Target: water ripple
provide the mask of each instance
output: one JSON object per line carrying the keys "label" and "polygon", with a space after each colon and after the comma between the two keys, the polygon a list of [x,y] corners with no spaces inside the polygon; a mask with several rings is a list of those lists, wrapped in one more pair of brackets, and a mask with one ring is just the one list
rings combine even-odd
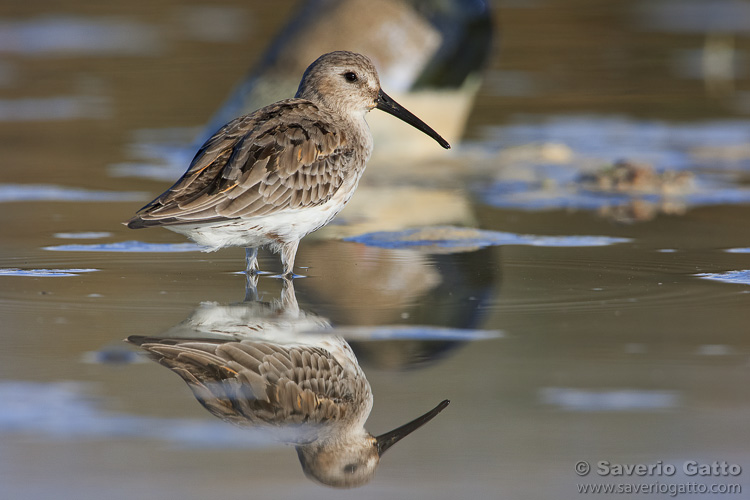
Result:
{"label": "water ripple", "polygon": [[149,194],[142,192],[125,192],[92,190],[44,184],[0,184],[0,202],[56,201],[74,201],[78,202],[87,201],[121,202],[126,201],[143,201],[149,199]]}
{"label": "water ripple", "polygon": [[200,251],[201,247],[192,243],[180,243],[176,244],[168,243],[148,243],[137,241],[124,241],[124,242],[93,244],[77,244],[59,245],[43,247],[44,250],[57,251],[86,252],[132,252],[137,253],[141,252],[146,253],[161,252],[187,252]]}
{"label": "water ripple", "polygon": [[704,273],[696,274],[695,276],[705,279],[729,283],[750,285],[750,270],[733,270],[735,271],[730,271],[718,273]]}
{"label": "water ripple", "polygon": [[184,447],[199,448],[253,448],[269,446],[275,444],[261,432],[229,426],[222,422],[191,419],[147,417],[122,413],[109,412],[100,408],[99,401],[87,394],[86,385],[78,382],[63,382],[45,383],[6,380],[0,382],[0,398],[4,403],[0,407],[0,434],[27,434],[42,439],[76,440],[85,439],[157,439]]}
{"label": "water ripple", "polygon": [[20,276],[43,277],[75,276],[77,276],[83,273],[95,272],[99,269],[30,269],[8,268],[0,268],[0,276]]}
{"label": "water ripple", "polygon": [[99,231],[91,231],[89,232],[81,232],[59,233],[55,233],[54,237],[61,239],[99,239],[108,237],[113,234],[109,232]]}
{"label": "water ripple", "polygon": [[332,332],[349,340],[370,341],[401,340],[446,341],[473,341],[500,338],[505,335],[499,330],[482,330],[438,327],[425,325],[389,325],[373,327],[366,326],[358,327],[338,327]]}
{"label": "water ripple", "polygon": [[651,411],[673,409],[681,406],[681,394],[674,391],[665,391],[626,389],[603,391],[597,391],[573,388],[555,387],[540,388],[539,399],[542,403],[558,407],[563,410],[584,412],[599,411]]}
{"label": "water ripple", "polygon": [[528,235],[470,228],[464,228],[449,226],[440,226],[391,232],[374,232],[347,238],[345,240],[364,244],[370,246],[392,249],[414,248],[437,253],[444,253],[446,249],[452,251],[468,251],[490,246],[505,245],[524,245],[544,247],[581,247],[604,246],[632,241],[630,239],[602,236],[584,236],[580,235],[562,236],[550,236]]}
{"label": "water ripple", "polygon": [[563,209],[596,210],[609,207],[622,206],[632,202],[639,201],[655,204],[670,204],[683,207],[732,204],[750,204],[750,190],[742,187],[723,186],[699,178],[697,188],[694,192],[677,195],[672,195],[598,191],[592,190],[580,185],[571,185],[550,187],[543,182],[513,181],[499,181],[476,190],[485,204],[499,208],[535,210],[556,210]]}
{"label": "water ripple", "polygon": [[[695,268],[709,267],[710,263],[687,258],[683,262],[670,260],[657,257],[651,261],[639,260],[637,266],[628,260],[617,261],[588,258],[584,260],[545,259],[532,261],[514,261],[506,259],[503,266],[505,287],[494,303],[486,307],[499,310],[504,314],[533,314],[563,312],[567,314],[577,312],[640,310],[664,310],[673,308],[726,306],[733,301],[740,300],[742,296],[732,287],[713,286],[696,280]],[[655,252],[655,256],[668,255]],[[558,283],[566,283],[563,288]]]}
{"label": "water ripple", "polygon": [[17,20],[0,21],[0,52],[20,54],[27,56],[76,55],[129,55],[154,54],[164,43],[157,27],[136,21],[118,17],[45,16],[23,21]]}

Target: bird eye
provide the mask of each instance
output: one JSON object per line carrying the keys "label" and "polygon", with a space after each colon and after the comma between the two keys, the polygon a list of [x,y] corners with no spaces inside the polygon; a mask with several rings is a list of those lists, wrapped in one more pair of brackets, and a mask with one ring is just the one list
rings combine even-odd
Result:
{"label": "bird eye", "polygon": [[357,81],[358,79],[356,73],[352,72],[347,72],[343,75],[347,82],[348,82],[352,83]]}
{"label": "bird eye", "polygon": [[357,464],[347,464],[343,469],[344,472],[348,474],[352,474],[355,473],[358,467]]}

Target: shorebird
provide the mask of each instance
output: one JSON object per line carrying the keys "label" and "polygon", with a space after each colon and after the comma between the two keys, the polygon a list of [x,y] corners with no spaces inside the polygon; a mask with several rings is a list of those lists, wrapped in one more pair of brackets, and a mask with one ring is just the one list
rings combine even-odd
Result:
{"label": "shorebird", "polygon": [[449,143],[422,121],[397,103],[381,89],[377,72],[369,58],[352,52],[338,51],[323,55],[310,65],[304,73],[295,98],[280,101],[230,121],[210,138],[198,151],[185,174],[168,190],[140,210],[126,225],[133,229],[162,226],[185,235],[209,252],[230,246],[246,247],[246,273],[257,273],[257,251],[260,246],[281,254],[284,276],[292,276],[297,247],[303,237],[329,223],[343,208],[354,193],[373,148],[373,141],[364,114],[376,108],[397,117],[433,138],[444,148],[450,148]]}
{"label": "shorebird", "polygon": [[[450,403],[446,399],[430,411],[406,424],[376,437],[365,430],[364,425],[374,404],[371,388],[350,346],[342,337],[320,332],[330,326],[324,318],[311,322],[314,315],[299,310],[291,280],[286,280],[281,300],[268,303],[253,301],[227,306],[202,304],[200,312],[167,333],[161,337],[130,336],[127,341],[141,347],[154,360],[176,373],[187,383],[197,400],[211,413],[224,421],[246,428],[261,428],[280,441],[295,445],[305,476],[327,486],[349,488],[363,485],[373,478],[381,456],[397,442],[432,419]],[[308,328],[317,333],[305,333]]]}
{"label": "shorebird", "polygon": [[238,303],[222,304],[211,301],[202,302],[191,315],[180,323],[163,332],[160,336],[169,338],[192,339],[241,340],[249,339],[282,343],[305,343],[310,341],[317,342],[328,334],[333,327],[329,319],[310,311],[299,308],[292,279],[283,279],[279,297],[268,301],[261,300],[257,290],[258,275],[250,275],[247,279],[244,301]]}

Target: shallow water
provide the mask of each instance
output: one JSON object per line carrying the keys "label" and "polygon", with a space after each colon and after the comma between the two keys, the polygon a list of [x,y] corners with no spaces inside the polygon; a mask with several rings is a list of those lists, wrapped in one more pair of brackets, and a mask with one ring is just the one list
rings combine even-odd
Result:
{"label": "shallow water", "polygon": [[[750,492],[749,384],[750,216],[748,177],[750,138],[747,25],[733,21],[748,11],[745,3],[711,1],[712,18],[704,16],[707,2],[576,2],[498,2],[493,13],[502,32],[467,126],[465,142],[450,153],[404,162],[384,155],[372,164],[351,204],[332,225],[303,240],[294,289],[301,312],[324,320],[351,344],[375,394],[367,429],[376,435],[396,427],[450,398],[450,407],[386,454],[372,483],[354,492],[326,489],[307,481],[292,448],[220,421],[201,408],[182,380],[121,341],[130,335],[168,336],[201,314],[220,320],[246,297],[241,248],[202,254],[178,235],[162,230],[132,231],[119,224],[168,185],[163,176],[182,160],[192,137],[259,56],[294,4],[223,2],[223,7],[185,6],[166,1],[95,7],[86,3],[16,5],[0,18],[0,129],[3,167],[0,176],[0,401],[0,497],[5,498],[205,498],[290,497],[433,498],[577,498],[579,483],[738,485]],[[616,191],[580,180],[619,160],[648,164],[657,172],[690,172],[686,189],[655,188]],[[598,473],[600,463],[675,465],[675,475],[615,476]],[[739,464],[739,475],[688,476],[682,467],[689,462]],[[264,304],[282,296],[282,281],[262,274],[257,291]],[[261,270],[279,271],[278,258],[261,252]],[[593,469],[586,477],[575,473],[578,461],[587,461]],[[743,498],[742,494],[704,494],[693,498]],[[229,27],[217,38],[210,22]]]}

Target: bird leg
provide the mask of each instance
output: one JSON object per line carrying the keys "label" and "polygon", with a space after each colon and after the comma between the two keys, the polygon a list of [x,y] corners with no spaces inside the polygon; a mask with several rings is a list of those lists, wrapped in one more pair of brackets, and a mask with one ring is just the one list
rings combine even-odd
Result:
{"label": "bird leg", "polygon": [[297,241],[288,242],[283,245],[281,252],[281,260],[283,267],[283,276],[294,277],[293,269],[297,250],[299,244],[299,240],[295,240]]}
{"label": "bird leg", "polygon": [[244,302],[255,302],[259,301],[258,290],[257,292],[258,275],[254,274],[246,273],[246,281]]}
{"label": "bird leg", "polygon": [[248,247],[246,250],[246,268],[245,272],[249,275],[254,275],[258,273],[258,266],[257,259],[258,249],[257,247],[253,248]]}
{"label": "bird leg", "polygon": [[288,313],[292,313],[296,318],[299,314],[299,308],[294,287],[293,281],[291,277],[284,275],[283,280],[282,289],[280,298],[282,305],[282,309]]}

